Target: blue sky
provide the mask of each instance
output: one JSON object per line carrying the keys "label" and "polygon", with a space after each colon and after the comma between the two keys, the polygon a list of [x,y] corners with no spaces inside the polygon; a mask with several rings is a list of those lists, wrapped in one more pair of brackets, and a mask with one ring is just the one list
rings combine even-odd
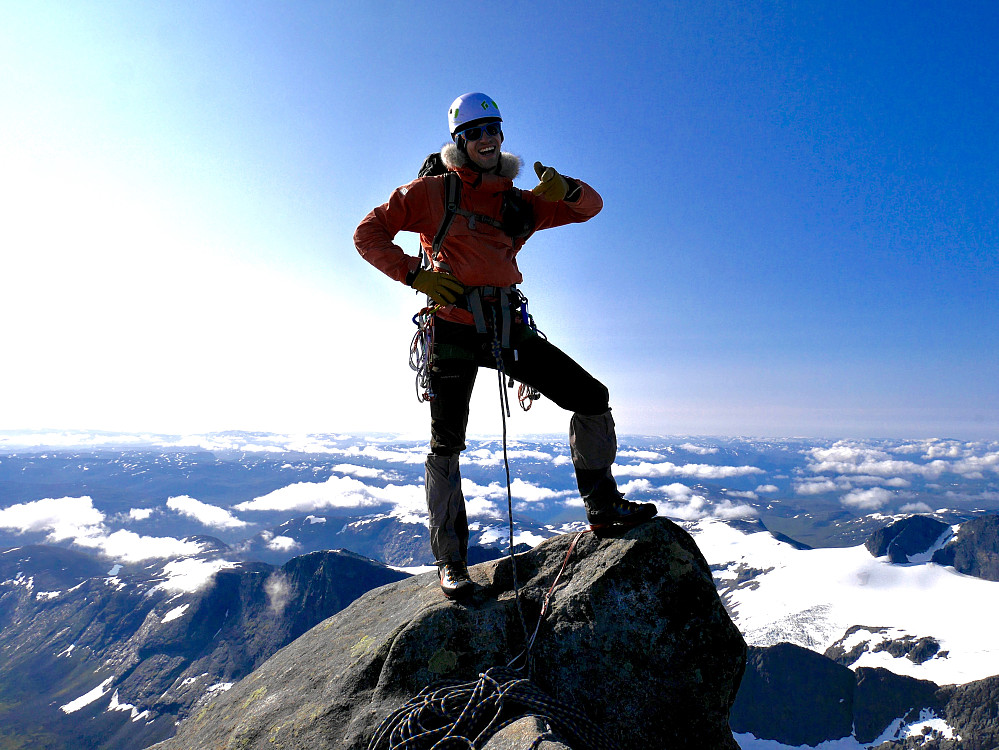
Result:
{"label": "blue sky", "polygon": [[[999,438],[999,210],[998,7],[993,3],[509,3],[505,4],[201,2],[0,2],[0,240],[7,268],[0,278],[0,317],[5,327],[2,428],[68,428],[179,431],[218,429],[426,432],[426,407],[417,403],[406,353],[418,297],[361,261],[351,243],[352,230],[367,211],[412,177],[425,155],[446,141],[446,106],[465,91],[487,91],[505,114],[506,149],[590,182],[604,197],[606,209],[588,224],[538,233],[520,255],[526,290],[543,331],[608,385],[621,433]],[[495,379],[483,373],[473,406],[472,433],[499,431]],[[562,432],[568,416],[544,402],[510,424],[514,433]],[[416,253],[416,237],[399,237],[403,248]]]}

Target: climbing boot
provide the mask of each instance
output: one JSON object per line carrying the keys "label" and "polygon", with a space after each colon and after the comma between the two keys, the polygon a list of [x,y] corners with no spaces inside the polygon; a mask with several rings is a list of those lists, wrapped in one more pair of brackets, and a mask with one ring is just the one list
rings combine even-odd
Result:
{"label": "climbing boot", "polygon": [[438,565],[440,583],[442,591],[448,599],[464,599],[471,595],[474,588],[465,563],[458,561],[453,561]]}
{"label": "climbing boot", "polygon": [[657,509],[654,503],[638,503],[629,501],[622,496],[596,508],[587,507],[586,514],[592,531],[599,536],[615,536],[651,519],[657,515]]}

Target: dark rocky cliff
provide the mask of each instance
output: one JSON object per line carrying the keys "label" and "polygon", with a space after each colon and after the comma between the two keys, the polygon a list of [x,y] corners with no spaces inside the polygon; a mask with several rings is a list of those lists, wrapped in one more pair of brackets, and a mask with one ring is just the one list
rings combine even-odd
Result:
{"label": "dark rocky cliff", "polygon": [[915,515],[895,522],[871,535],[865,544],[866,548],[876,557],[888,556],[892,563],[908,563],[912,556],[926,552],[950,529],[949,525],[928,516]]}
{"label": "dark rocky cliff", "polygon": [[[737,750],[728,722],[745,663],[746,645],[720,602],[706,562],[687,532],[662,518],[638,528],[619,539],[600,540],[585,533],[570,556],[533,650],[533,682],[556,700],[578,707],[622,748]],[[181,724],[177,736],[156,746],[158,750],[186,750],[193,747],[363,750],[380,722],[424,687],[441,678],[473,680],[488,667],[506,664],[523,649],[524,639],[512,591],[512,566],[507,558],[478,565],[471,570],[478,590],[466,606],[444,600],[433,573],[375,589],[278,652],[249,676]],[[531,628],[574,538],[560,535],[516,559],[525,615]]]}
{"label": "dark rocky cliff", "polygon": [[999,581],[999,515],[991,514],[962,523],[954,539],[948,544],[934,554],[933,561],[942,565],[951,565],[959,572],[992,581]]}
{"label": "dark rocky cliff", "polygon": [[[731,714],[732,730],[791,746],[807,745],[813,747],[851,735],[874,750],[995,750],[999,745],[999,676],[960,685],[938,686],[931,682],[895,674],[885,669],[861,667],[853,671],[824,656],[793,644],[783,643],[767,647],[750,647],[745,678]],[[927,716],[943,719],[953,730],[954,738],[929,734],[873,745],[892,725],[916,722]]]}

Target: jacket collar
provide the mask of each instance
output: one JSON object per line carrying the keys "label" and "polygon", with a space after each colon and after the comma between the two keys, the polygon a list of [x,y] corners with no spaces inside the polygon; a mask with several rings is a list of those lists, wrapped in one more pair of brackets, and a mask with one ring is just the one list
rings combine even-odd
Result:
{"label": "jacket collar", "polygon": [[464,176],[468,173],[485,177],[493,176],[506,179],[511,181],[519,175],[522,165],[522,161],[520,157],[502,150],[499,165],[499,172],[486,175],[475,170],[469,158],[459,150],[455,143],[448,143],[442,147],[441,152],[442,161],[448,169],[461,172]]}

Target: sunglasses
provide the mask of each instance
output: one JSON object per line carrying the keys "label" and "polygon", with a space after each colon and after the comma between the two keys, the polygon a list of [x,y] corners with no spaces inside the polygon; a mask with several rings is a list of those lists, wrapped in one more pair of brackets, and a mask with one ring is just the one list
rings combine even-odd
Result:
{"label": "sunglasses", "polygon": [[492,137],[499,136],[502,132],[500,123],[491,123],[480,126],[474,126],[457,133],[468,141],[477,141],[485,134]]}

